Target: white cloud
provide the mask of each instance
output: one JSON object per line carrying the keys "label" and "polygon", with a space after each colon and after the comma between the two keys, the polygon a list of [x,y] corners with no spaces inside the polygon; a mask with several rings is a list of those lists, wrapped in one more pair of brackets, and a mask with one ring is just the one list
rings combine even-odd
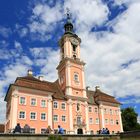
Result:
{"label": "white cloud", "polygon": [[[86,74],[87,84],[91,86],[92,87],[98,85],[100,85],[102,90],[104,90],[111,94],[112,94],[118,97],[122,97],[133,94],[131,95],[139,96],[140,88],[140,80],[139,76],[140,66],[139,68],[140,62],[140,55],[139,57],[140,47],[139,41],[140,37],[139,32],[140,16],[136,13],[139,13],[140,6],[137,2],[137,6],[136,4],[131,4],[127,10],[110,24],[114,30],[115,32],[116,33],[112,33],[105,31],[106,32],[93,33],[85,31],[83,32],[79,32],[79,36],[83,37],[82,38],[82,55],[83,59],[87,62],[86,70]],[[128,66],[125,70],[121,65],[124,64],[128,65]],[[131,64],[128,63],[134,60],[138,60],[136,61]]]}
{"label": "white cloud", "polygon": [[20,42],[16,41],[15,40],[15,44],[14,44],[16,49],[19,51],[22,51],[22,46]]}
{"label": "white cloud", "polygon": [[[68,1],[64,1],[64,5],[58,2],[54,6],[49,6],[46,4],[37,3],[33,9],[32,17],[30,18],[30,22],[29,26],[32,38],[37,39],[44,41],[49,40],[52,36],[52,32],[55,31],[56,27],[62,20],[66,7],[70,8],[71,10],[73,20],[75,19],[74,27],[78,36],[82,38],[81,49],[81,59],[86,62],[85,71],[86,78],[86,83],[93,89],[96,85],[100,86],[102,90],[117,97],[124,97],[130,95],[134,95],[139,98],[140,86],[140,77],[139,73],[140,69],[140,58],[139,54],[140,50],[140,34],[139,36],[140,28],[140,17],[138,13],[140,12],[140,2],[134,3],[137,1],[126,0],[114,1],[119,5],[125,4],[128,8],[124,13],[118,16],[112,21],[107,21],[109,12],[108,6],[98,0],[81,0],[79,5],[79,0],[70,0]],[[0,77],[0,93],[4,94],[4,88],[15,80],[16,77],[21,76],[25,76],[28,69],[33,65],[39,68],[38,75],[44,75],[45,80],[49,81],[53,81],[57,79],[57,72],[56,68],[59,62],[59,50],[55,50],[49,47],[39,47],[31,48],[30,52],[33,58],[32,60],[26,55],[22,56],[21,53],[23,48],[19,41],[15,41],[15,48],[6,55],[6,49],[0,50],[0,57],[7,57],[5,58],[13,57],[18,58],[15,63],[8,65],[1,70]],[[113,33],[107,31],[91,32],[92,28],[96,26],[102,26],[105,22],[109,23],[107,25],[113,28]],[[27,36],[26,35],[28,31],[22,27],[23,31],[23,36]],[[136,102],[140,102],[137,97]]]}
{"label": "white cloud", "polygon": [[127,6],[131,5],[133,3],[139,3],[139,0],[111,0],[115,3],[114,4],[122,6],[120,5],[125,4]]}
{"label": "white cloud", "polygon": [[76,30],[80,30],[82,31],[87,30],[85,31],[90,31],[92,27],[94,27],[96,25],[100,25],[102,24],[107,20],[109,12],[108,7],[105,5],[99,0],[80,0],[80,4],[79,5],[79,0],[68,0],[70,1],[65,1],[65,2],[64,6],[66,10],[67,6],[71,11],[70,11],[72,14],[72,16],[75,20],[76,18]]}
{"label": "white cloud", "polygon": [[0,26],[0,35],[1,35],[6,38],[9,37],[9,36],[12,32],[10,28],[5,28],[7,27]]}
{"label": "white cloud", "polygon": [[40,67],[40,75],[43,75],[44,76],[44,80],[45,79],[48,81],[52,81],[52,82],[56,80],[57,78],[57,73],[56,68],[58,64],[59,60],[59,50],[55,50],[51,48],[47,47],[49,48],[45,47],[46,48],[41,47],[43,48],[31,48],[30,51],[34,57],[34,63],[35,65]]}
{"label": "white cloud", "polygon": [[[55,28],[57,24],[56,23],[61,20],[62,20],[62,15],[63,15],[60,3],[56,3],[56,5],[52,7],[48,5],[44,4],[46,3],[40,4],[42,3],[37,3],[33,9],[33,14],[31,18],[30,17],[31,23],[29,25],[30,31],[33,35],[32,37],[36,39],[41,39],[39,40],[45,41],[51,38],[51,34],[53,34],[50,32],[54,31]],[[34,33],[36,33],[35,36],[34,35]],[[37,38],[35,37],[37,34]]]}

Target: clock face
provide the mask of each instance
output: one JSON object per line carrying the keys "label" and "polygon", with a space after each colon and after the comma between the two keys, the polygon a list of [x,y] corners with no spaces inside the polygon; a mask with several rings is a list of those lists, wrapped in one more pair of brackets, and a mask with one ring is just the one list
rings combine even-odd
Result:
{"label": "clock face", "polygon": [[77,46],[79,43],[80,42],[76,39],[74,38],[70,38],[72,39],[70,40],[72,44]]}

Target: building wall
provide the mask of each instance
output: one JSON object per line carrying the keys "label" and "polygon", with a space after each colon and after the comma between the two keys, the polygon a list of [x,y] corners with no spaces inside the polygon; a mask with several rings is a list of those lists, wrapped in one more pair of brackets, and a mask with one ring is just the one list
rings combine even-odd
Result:
{"label": "building wall", "polygon": [[[102,122],[103,122],[102,118],[104,118],[104,127],[109,129],[112,134],[113,130],[115,134],[116,133],[121,130],[120,122],[119,117],[119,107],[117,107],[106,105],[102,105],[103,113],[103,117],[101,117],[101,112],[99,108],[99,106],[95,105],[87,104],[88,114],[86,112],[86,103],[83,101],[76,100],[72,100],[71,107],[72,105],[72,112],[70,112],[70,104],[68,100],[58,100],[56,99],[51,102],[52,104],[52,120],[54,115],[58,115],[58,121],[52,121],[52,127],[53,129],[57,129],[59,124],[60,125],[68,132],[72,131],[71,128],[72,127],[74,133],[77,133],[77,129],[79,128],[77,125],[77,117],[81,117],[82,124],[83,124],[82,128],[84,131],[84,133],[90,133],[91,131],[95,134],[97,134],[97,130],[98,131],[103,128]],[[35,132],[37,133],[41,133],[41,129],[46,129],[49,124],[49,120],[48,115],[49,111],[48,109],[49,93],[43,93],[40,91],[19,89],[17,93],[17,115],[13,117],[15,117],[15,122],[14,127],[19,122],[22,128],[25,124],[29,124],[31,128],[36,128]],[[12,116],[7,121],[6,127],[6,131],[9,129],[14,129],[13,125],[9,125],[9,122],[13,121]],[[31,112],[35,112],[36,114],[36,118],[37,119],[33,120],[30,118]],[[20,112],[20,111],[24,111],[25,113],[25,118],[19,118]],[[25,98],[25,104],[20,104],[20,100],[21,96]],[[46,114],[46,118],[45,120],[41,120],[41,113],[45,113]],[[31,105],[31,99],[36,99],[36,104],[35,106]],[[46,106],[44,107],[41,106],[41,100],[45,100],[46,102]],[[54,102],[57,102],[57,108],[54,108]],[[79,111],[77,111],[77,104],[81,105],[79,107]],[[62,104],[65,104],[65,109],[62,109]],[[63,120],[62,122],[62,116],[65,116],[65,121]],[[116,120],[118,120],[118,124],[116,124]],[[110,113],[110,110],[112,110],[112,113]],[[92,118],[92,123],[90,119],[90,118]],[[113,122],[112,124],[111,120],[112,118]],[[107,118],[107,123],[106,121]],[[89,128],[86,127],[88,126]]]}

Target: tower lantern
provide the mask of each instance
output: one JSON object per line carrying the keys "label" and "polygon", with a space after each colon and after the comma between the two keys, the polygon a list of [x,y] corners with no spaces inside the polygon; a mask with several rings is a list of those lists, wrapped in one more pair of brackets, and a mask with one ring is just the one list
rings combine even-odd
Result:
{"label": "tower lantern", "polygon": [[67,21],[65,25],[64,26],[65,30],[65,34],[68,33],[73,33],[73,25],[71,21],[71,15],[69,9],[67,9]]}

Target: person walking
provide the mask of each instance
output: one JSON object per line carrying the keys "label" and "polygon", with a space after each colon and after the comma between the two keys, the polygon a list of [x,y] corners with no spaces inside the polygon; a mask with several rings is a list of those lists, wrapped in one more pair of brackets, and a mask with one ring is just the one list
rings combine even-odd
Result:
{"label": "person walking", "polygon": [[18,124],[16,125],[14,130],[13,133],[21,133],[21,128],[20,123],[16,123]]}

